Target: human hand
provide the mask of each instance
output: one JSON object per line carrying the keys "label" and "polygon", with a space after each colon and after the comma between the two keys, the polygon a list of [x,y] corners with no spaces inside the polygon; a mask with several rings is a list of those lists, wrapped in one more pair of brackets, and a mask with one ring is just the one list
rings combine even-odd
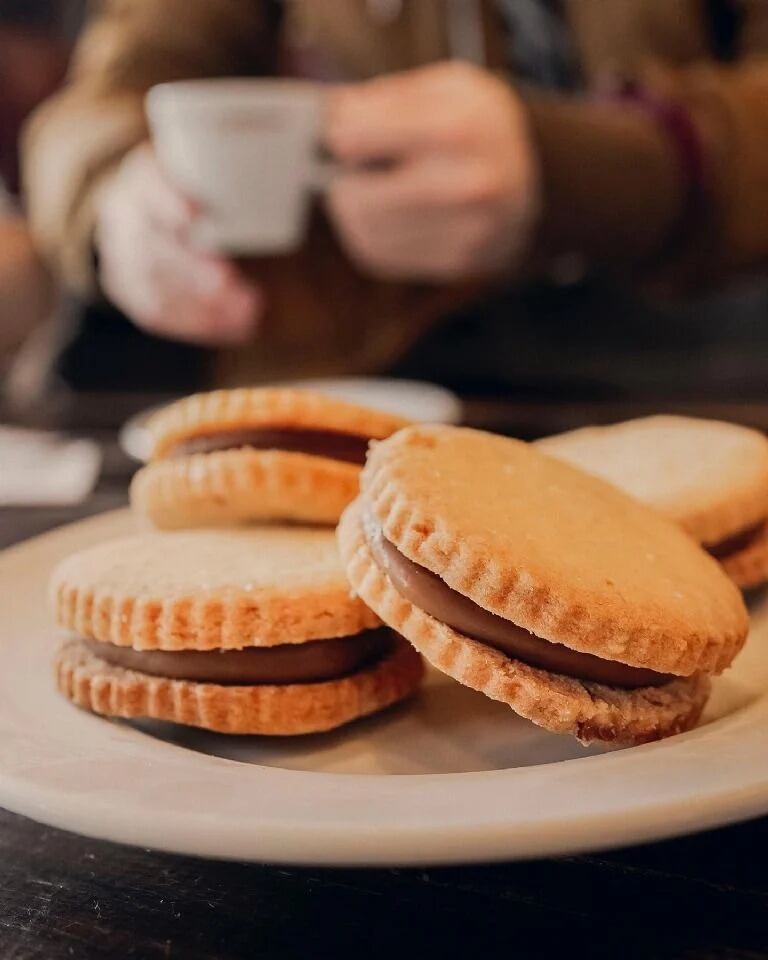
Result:
{"label": "human hand", "polygon": [[527,130],[522,103],[512,89],[490,72],[454,61],[338,89],[330,95],[325,143],[344,169],[329,190],[328,202],[332,218],[350,256],[371,272],[385,277],[430,280],[463,279],[500,274],[512,268],[526,245],[539,205],[539,179],[536,159]]}
{"label": "human hand", "polygon": [[243,342],[253,334],[263,309],[263,297],[260,290],[245,280],[231,263],[221,257],[195,249],[188,237],[197,212],[194,203],[182,195],[165,176],[150,145],[144,143],[127,155],[115,177],[107,186],[100,206],[96,234],[101,284],[105,294],[140,327],[153,334],[199,344],[222,345]]}

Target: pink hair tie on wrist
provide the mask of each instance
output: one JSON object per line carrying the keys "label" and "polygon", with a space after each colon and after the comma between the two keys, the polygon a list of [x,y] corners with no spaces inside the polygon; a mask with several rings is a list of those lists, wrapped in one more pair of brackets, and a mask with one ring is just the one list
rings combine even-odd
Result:
{"label": "pink hair tie on wrist", "polygon": [[676,155],[684,194],[680,217],[669,239],[669,247],[677,247],[694,228],[701,225],[707,214],[709,191],[705,152],[699,132],[689,112],[683,104],[658,94],[634,81],[626,81],[616,90],[609,92],[608,99],[628,103],[645,112],[664,132]]}

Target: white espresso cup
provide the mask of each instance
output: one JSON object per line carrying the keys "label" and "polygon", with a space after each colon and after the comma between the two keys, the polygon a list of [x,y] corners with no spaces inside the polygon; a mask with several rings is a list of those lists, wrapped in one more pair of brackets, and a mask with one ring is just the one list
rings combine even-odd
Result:
{"label": "white espresso cup", "polygon": [[146,109],[154,143],[160,163],[172,181],[201,207],[193,228],[193,242],[202,249],[235,255],[281,254],[296,250],[304,238],[313,190],[321,189],[329,175],[329,165],[320,159],[319,139],[325,93],[321,85],[288,80],[239,79],[206,79],[164,83],[151,88],[147,96]]}

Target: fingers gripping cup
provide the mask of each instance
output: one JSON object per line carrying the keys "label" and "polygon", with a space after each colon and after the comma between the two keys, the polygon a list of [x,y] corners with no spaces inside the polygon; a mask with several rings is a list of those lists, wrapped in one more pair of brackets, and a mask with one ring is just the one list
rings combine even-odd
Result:
{"label": "fingers gripping cup", "polygon": [[176,185],[201,206],[201,212],[193,227],[193,240],[201,249],[236,255],[280,254],[295,250],[303,241],[313,190],[321,188],[330,171],[320,156],[319,144],[324,94],[322,86],[302,82],[252,79],[209,79],[164,83],[150,89],[145,105],[158,159]]}

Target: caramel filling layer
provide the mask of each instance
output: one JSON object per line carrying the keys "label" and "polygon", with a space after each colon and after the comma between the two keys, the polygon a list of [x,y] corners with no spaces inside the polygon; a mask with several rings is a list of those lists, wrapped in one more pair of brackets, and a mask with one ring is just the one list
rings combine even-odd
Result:
{"label": "caramel filling layer", "polygon": [[705,549],[714,557],[719,560],[724,560],[750,547],[764,534],[768,521],[764,521],[714,544],[705,545]]}
{"label": "caramel filling layer", "polygon": [[167,454],[170,458],[247,447],[259,450],[278,450],[308,454],[361,465],[365,463],[369,438],[335,431],[293,429],[250,429],[223,431],[191,437],[172,446]]}
{"label": "caramel filling layer", "polygon": [[501,617],[485,610],[468,598],[451,589],[436,575],[408,559],[386,540],[374,521],[368,517],[365,522],[366,537],[376,564],[387,574],[395,590],[421,610],[467,637],[484,643],[528,665],[581,680],[587,680],[622,688],[635,688],[660,685],[672,680],[672,676],[607,660],[545,640]]}
{"label": "caramel filling layer", "polygon": [[87,640],[86,644],[95,655],[109,664],[159,677],[223,685],[278,685],[320,682],[338,679],[366,667],[389,652],[392,646],[392,633],[385,627],[351,636],[269,647],[234,650],[196,651],[140,651],[99,641]]}

